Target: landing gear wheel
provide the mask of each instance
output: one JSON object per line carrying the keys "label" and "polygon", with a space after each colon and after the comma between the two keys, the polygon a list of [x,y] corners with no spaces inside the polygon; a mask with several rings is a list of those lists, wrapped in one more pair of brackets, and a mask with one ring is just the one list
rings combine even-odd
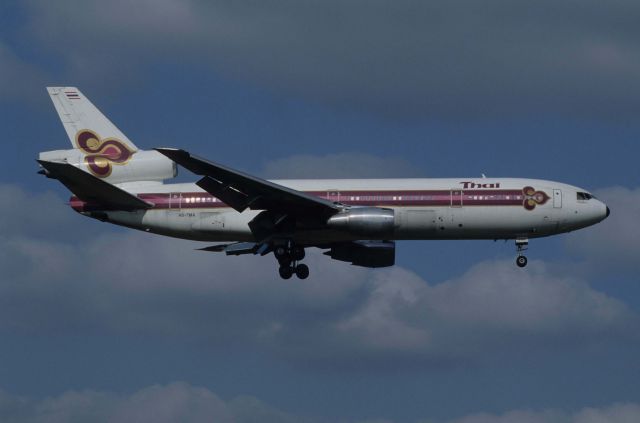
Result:
{"label": "landing gear wheel", "polygon": [[306,279],[309,275],[309,269],[307,265],[303,264],[298,264],[295,269],[296,276],[300,279]]}
{"label": "landing gear wheel", "polygon": [[284,279],[290,279],[294,273],[299,279],[306,279],[309,275],[309,270],[308,266],[298,262],[305,258],[305,248],[299,245],[295,245],[291,240],[282,240],[282,242],[273,247],[273,253],[277,260],[280,266],[279,271],[280,276]]}
{"label": "landing gear wheel", "polygon": [[279,273],[282,279],[290,279],[294,273],[294,269],[290,266],[281,266],[279,269]]}
{"label": "landing gear wheel", "polygon": [[522,268],[526,266],[528,262],[527,258],[525,256],[521,255],[517,257],[516,262],[517,266]]}
{"label": "landing gear wheel", "polygon": [[528,261],[526,257],[522,253],[528,249],[528,238],[524,237],[516,238],[515,242],[518,256],[517,255],[516,263],[518,267],[522,268],[526,266]]}

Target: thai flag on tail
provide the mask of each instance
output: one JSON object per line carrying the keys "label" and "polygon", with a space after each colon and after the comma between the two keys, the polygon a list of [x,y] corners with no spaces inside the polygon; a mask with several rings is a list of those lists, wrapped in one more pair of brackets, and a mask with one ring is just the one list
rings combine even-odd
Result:
{"label": "thai flag on tail", "polygon": [[68,99],[80,99],[78,92],[74,91],[64,91],[65,94]]}

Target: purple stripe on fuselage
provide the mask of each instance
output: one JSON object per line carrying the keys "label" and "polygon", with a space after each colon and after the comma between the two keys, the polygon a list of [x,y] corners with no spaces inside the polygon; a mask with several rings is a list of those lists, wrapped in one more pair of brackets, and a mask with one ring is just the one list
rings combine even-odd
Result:
{"label": "purple stripe on fuselage", "polygon": [[[310,191],[304,193],[348,205],[367,206],[387,206],[391,207],[418,206],[522,206],[524,198],[522,190],[507,190],[486,189],[482,190],[439,190],[383,191]],[[145,193],[136,195],[141,199],[154,204],[153,209],[177,209],[230,208],[224,202],[205,192],[192,192],[190,193]],[[78,211],[92,211],[105,209],[97,204],[86,203],[73,196],[70,202],[72,208]]]}

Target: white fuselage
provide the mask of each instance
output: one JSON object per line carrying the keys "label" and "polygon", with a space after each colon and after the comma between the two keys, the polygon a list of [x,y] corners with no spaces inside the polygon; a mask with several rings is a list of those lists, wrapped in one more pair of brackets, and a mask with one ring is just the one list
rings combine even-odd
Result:
{"label": "white fuselage", "polygon": [[[427,239],[509,239],[542,237],[578,229],[595,224],[604,219],[608,212],[606,205],[594,198],[582,199],[579,194],[587,191],[566,184],[544,180],[505,178],[470,178],[466,179],[347,179],[287,180],[273,181],[278,184],[353,207],[369,206],[394,210],[394,230],[392,236],[384,239],[406,240]],[[256,241],[247,224],[260,212],[247,210],[240,214],[194,184],[135,184],[121,187],[154,205],[152,209],[129,212],[121,211],[106,211],[72,198],[72,207],[79,212],[117,224],[154,233],[187,239],[206,241]],[[295,232],[295,242],[312,245],[321,243],[365,239],[362,235],[325,228]],[[379,239],[373,236],[368,239]]]}

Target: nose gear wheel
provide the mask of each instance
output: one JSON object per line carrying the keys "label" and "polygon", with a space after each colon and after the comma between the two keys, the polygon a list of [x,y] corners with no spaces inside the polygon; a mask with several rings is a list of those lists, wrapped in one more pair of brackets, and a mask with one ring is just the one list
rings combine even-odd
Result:
{"label": "nose gear wheel", "polygon": [[518,256],[517,254],[516,262],[517,266],[521,268],[525,267],[527,265],[528,261],[527,257],[522,253],[528,249],[528,238],[517,238],[515,241]]}

